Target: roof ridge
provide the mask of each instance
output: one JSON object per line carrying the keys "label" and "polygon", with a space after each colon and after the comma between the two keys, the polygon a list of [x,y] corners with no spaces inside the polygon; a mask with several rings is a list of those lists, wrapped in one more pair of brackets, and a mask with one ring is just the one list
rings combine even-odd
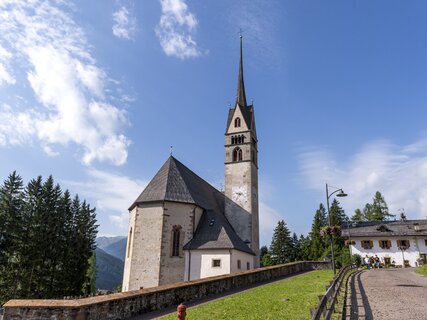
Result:
{"label": "roof ridge", "polygon": [[[181,164],[180,165],[185,167],[189,171],[192,172],[191,170],[183,165],[181,162],[171,155],[169,159],[172,160],[171,163],[173,163],[175,169],[179,174],[180,179],[181,179],[186,190],[185,190],[190,196],[192,201],[195,202],[196,202],[190,188],[189,187],[186,180],[183,176],[182,173],[177,164]],[[168,183],[167,184],[166,189],[166,193],[167,195],[168,188],[172,187],[172,185]],[[171,173],[171,170],[169,170],[168,175],[168,180]]]}

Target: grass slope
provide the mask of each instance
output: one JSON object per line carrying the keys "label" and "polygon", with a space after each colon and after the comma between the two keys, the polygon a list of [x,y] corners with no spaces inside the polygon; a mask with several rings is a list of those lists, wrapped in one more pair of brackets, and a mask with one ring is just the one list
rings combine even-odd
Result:
{"label": "grass slope", "polygon": [[416,270],[416,272],[422,275],[427,276],[427,265],[423,265],[419,267]]}
{"label": "grass slope", "polygon": [[[332,280],[333,274],[331,270],[321,270],[300,275],[255,288],[226,298],[217,300],[192,308],[187,311],[187,319],[207,320],[218,319],[263,319],[290,319],[294,320],[299,319],[310,319],[310,309],[317,306],[319,301],[318,296],[325,294],[325,287]],[[171,315],[161,319],[176,319],[176,315]]]}

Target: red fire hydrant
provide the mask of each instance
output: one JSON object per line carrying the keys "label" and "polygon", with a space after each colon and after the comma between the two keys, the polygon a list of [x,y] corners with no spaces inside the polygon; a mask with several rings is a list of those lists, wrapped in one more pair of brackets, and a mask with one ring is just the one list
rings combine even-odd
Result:
{"label": "red fire hydrant", "polygon": [[177,310],[177,320],[185,320],[186,314],[186,307],[185,305],[181,303],[182,304],[178,305]]}

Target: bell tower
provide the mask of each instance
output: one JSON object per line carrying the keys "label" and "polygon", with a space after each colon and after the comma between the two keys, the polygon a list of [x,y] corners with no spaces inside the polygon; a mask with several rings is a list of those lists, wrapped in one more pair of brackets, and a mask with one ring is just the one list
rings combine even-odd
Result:
{"label": "bell tower", "polygon": [[240,35],[240,57],[237,88],[236,102],[233,108],[229,109],[228,117],[225,136],[225,196],[239,205],[246,213],[237,217],[235,211],[226,208],[226,216],[233,225],[236,230],[246,230],[250,229],[247,235],[238,234],[243,240],[247,242],[256,255],[254,263],[254,267],[259,267],[259,228],[258,205],[258,158],[257,139],[253,104],[247,105],[245,90],[243,72],[242,35]]}

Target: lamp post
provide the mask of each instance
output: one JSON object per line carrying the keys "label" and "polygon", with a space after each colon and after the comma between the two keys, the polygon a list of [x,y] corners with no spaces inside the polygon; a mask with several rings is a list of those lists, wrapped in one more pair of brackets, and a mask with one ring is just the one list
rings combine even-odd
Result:
{"label": "lamp post", "polygon": [[[328,184],[326,184],[326,194],[327,204],[328,218],[329,226],[331,226],[331,218],[329,204],[329,200],[331,196],[337,193],[339,193],[335,196],[340,197],[346,197],[347,195],[341,188],[331,187],[333,186],[328,186]],[[333,245],[333,236],[331,233],[330,237],[331,249],[331,254],[332,266],[334,274],[335,275],[336,274],[335,261]],[[329,194],[329,188],[332,188],[336,190]]]}

